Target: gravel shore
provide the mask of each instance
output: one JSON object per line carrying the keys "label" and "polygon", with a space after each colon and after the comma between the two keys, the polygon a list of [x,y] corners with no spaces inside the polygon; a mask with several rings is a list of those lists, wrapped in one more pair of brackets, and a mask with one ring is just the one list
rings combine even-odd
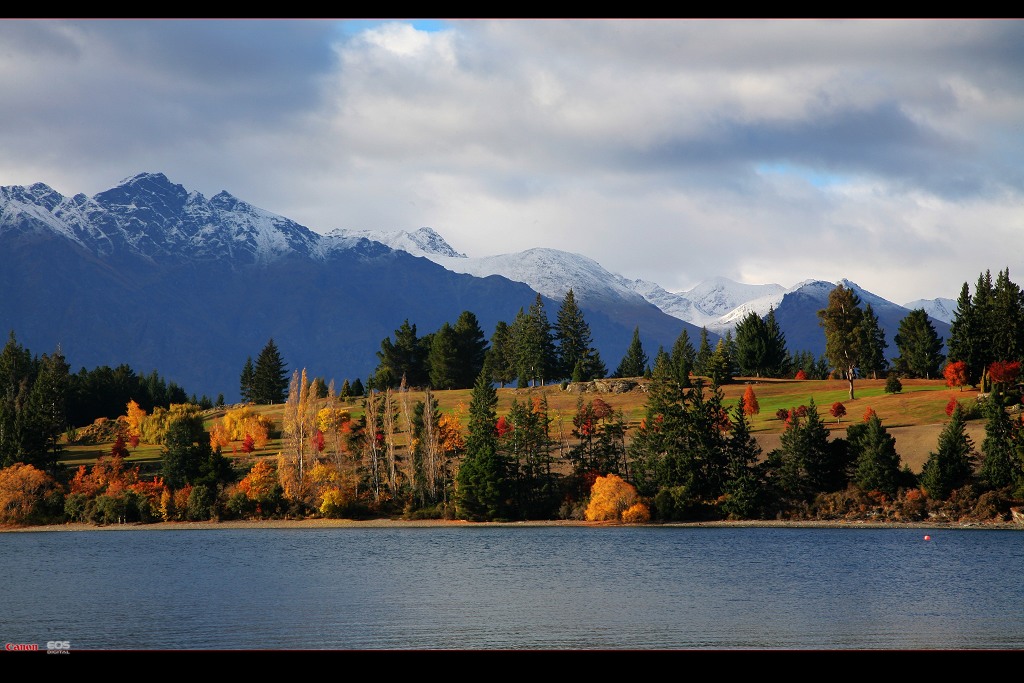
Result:
{"label": "gravel shore", "polygon": [[575,526],[584,527],[643,526],[650,527],[737,527],[846,528],[857,529],[880,528],[1015,530],[1024,531],[1024,525],[1011,523],[949,522],[926,522],[902,523],[859,521],[786,521],[764,520],[697,522],[679,522],[639,525],[626,525],[608,522],[590,522],[570,520],[551,520],[516,522],[470,522],[459,520],[408,520],[381,518],[365,520],[337,519],[269,520],[243,520],[196,522],[172,522],[119,524],[102,526],[78,523],[19,527],[0,527],[0,532],[60,532],[93,531],[172,530],[250,529],[311,529],[344,528],[469,528],[495,527],[506,528]]}

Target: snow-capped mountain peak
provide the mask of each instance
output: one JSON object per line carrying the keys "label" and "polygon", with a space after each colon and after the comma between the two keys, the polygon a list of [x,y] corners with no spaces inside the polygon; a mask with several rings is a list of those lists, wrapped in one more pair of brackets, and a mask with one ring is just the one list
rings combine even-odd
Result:
{"label": "snow-capped mountain peak", "polygon": [[120,252],[136,254],[154,263],[189,259],[209,261],[222,260],[231,265],[266,263],[295,252],[311,256],[318,256],[320,236],[293,221],[250,205],[223,191],[208,201],[201,193],[187,191],[183,186],[172,183],[163,173],[140,173],[125,180],[117,186],[89,198],[81,194],[68,199],[40,182],[28,188],[16,186],[0,188],[1,229],[25,233],[49,230],[73,240],[81,247],[100,257]]}
{"label": "snow-capped mountain peak", "polygon": [[431,228],[427,227],[422,227],[414,231],[394,230],[396,231],[335,229],[326,234],[337,245],[352,244],[362,238],[381,243],[393,249],[407,252],[412,255],[430,258],[436,257],[455,258],[467,258],[465,254],[459,252],[452,248],[441,235]]}

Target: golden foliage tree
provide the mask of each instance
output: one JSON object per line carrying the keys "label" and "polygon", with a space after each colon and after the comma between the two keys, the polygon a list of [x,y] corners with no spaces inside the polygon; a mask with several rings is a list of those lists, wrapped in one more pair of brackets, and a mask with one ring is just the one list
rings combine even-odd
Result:
{"label": "golden foliage tree", "polygon": [[590,493],[590,501],[585,512],[586,521],[620,521],[624,512],[640,502],[636,489],[630,484],[617,475],[613,474],[596,477]]}
{"label": "golden foliage tree", "polygon": [[58,489],[57,483],[47,474],[31,465],[20,463],[16,463],[0,471],[0,524],[29,524],[40,509],[46,496]]}
{"label": "golden foliage tree", "polygon": [[129,441],[136,445],[141,439],[141,427],[143,420],[147,417],[147,412],[138,405],[137,401],[131,400],[127,403],[126,410],[126,430]]}
{"label": "golden foliage tree", "polygon": [[650,509],[645,503],[636,503],[631,506],[622,512],[621,518],[623,523],[630,524],[647,524],[650,520]]}
{"label": "golden foliage tree", "polygon": [[277,470],[266,460],[259,460],[252,467],[247,475],[237,484],[237,489],[246,495],[250,500],[261,501],[269,499],[278,483]]}
{"label": "golden foliage tree", "polygon": [[293,373],[283,415],[283,430],[287,446],[280,456],[278,475],[288,497],[294,500],[306,500],[306,487],[305,477],[307,468],[314,464],[316,449],[311,445],[316,432],[318,407],[320,400],[311,382],[307,377],[307,372],[304,367],[301,372],[297,370]]}
{"label": "golden foliage tree", "polygon": [[168,409],[158,406],[154,408],[152,413],[143,417],[139,423],[139,428],[141,441],[148,444],[162,444],[168,427],[173,422],[180,418],[202,421],[201,407],[195,404],[186,403],[172,404]]}

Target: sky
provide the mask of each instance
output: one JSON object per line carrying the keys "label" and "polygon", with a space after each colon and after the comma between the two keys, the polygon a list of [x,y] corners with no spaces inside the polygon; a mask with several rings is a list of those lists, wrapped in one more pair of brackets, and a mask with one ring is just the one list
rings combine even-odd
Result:
{"label": "sky", "polygon": [[156,172],[208,198],[222,191],[324,234],[336,228],[393,231],[432,227],[458,251],[477,258],[543,247],[583,254],[615,273],[682,292],[711,277],[788,287],[808,279],[847,280],[900,305],[917,299],[956,298],[963,284],[1008,268],[1013,282],[1024,283],[1024,20],[581,20],[395,20],[0,20],[0,186],[45,183],[64,195],[95,195],[138,173]]}

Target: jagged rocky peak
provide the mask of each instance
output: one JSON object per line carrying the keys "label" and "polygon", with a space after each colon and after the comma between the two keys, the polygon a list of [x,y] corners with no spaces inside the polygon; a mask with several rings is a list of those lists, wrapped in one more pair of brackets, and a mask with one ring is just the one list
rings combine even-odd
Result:
{"label": "jagged rocky peak", "polygon": [[141,173],[124,180],[115,187],[95,195],[94,199],[102,205],[132,207],[136,209],[150,209],[161,215],[170,215],[184,207],[189,197],[189,192],[181,185],[172,183],[163,173]]}

